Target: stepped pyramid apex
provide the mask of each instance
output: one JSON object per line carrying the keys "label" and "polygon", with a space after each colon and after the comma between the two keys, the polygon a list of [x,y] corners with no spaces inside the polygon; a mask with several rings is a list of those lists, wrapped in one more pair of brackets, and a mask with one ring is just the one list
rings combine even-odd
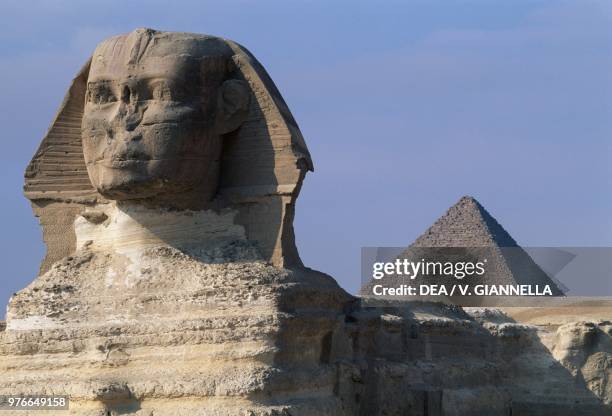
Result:
{"label": "stepped pyramid apex", "polygon": [[462,201],[475,203],[479,205],[480,205],[476,198],[470,195],[464,195],[463,198],[462,196],[458,202],[458,203],[462,202]]}
{"label": "stepped pyramid apex", "polygon": [[507,247],[518,247],[517,243],[487,210],[472,196],[463,196],[459,201],[449,208],[445,214],[435,221],[433,225],[414,241],[413,245],[424,247],[488,247],[492,246]]}

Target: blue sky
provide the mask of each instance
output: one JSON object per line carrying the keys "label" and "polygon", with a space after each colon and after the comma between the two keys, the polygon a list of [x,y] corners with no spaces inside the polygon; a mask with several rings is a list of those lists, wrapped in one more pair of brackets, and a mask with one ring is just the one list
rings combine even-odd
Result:
{"label": "blue sky", "polygon": [[611,1],[431,1],[175,1],[3,1],[0,6],[0,76],[3,82],[0,115],[2,142],[0,181],[3,198],[0,260],[3,267],[0,289],[0,306],[35,277],[44,249],[39,228],[22,193],[23,172],[51,120],[72,77],[100,40],[110,35],[131,31],[138,27],[206,33],[231,38],[248,47],[269,71],[301,127],[315,162],[315,172],[307,176],[297,208],[296,236],[304,263],[332,275],[351,292],[359,285],[360,246],[406,246],[465,193],[475,196],[521,244],[533,246],[612,246],[612,5]]}

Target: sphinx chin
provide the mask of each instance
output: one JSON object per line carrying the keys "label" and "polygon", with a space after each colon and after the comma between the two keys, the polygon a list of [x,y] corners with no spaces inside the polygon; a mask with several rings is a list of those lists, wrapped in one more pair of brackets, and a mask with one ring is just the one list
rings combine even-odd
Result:
{"label": "sphinx chin", "polygon": [[115,175],[114,177],[103,179],[96,184],[97,191],[104,197],[111,200],[134,200],[150,198],[167,193],[169,186],[166,180],[158,178],[154,178],[144,175]]}

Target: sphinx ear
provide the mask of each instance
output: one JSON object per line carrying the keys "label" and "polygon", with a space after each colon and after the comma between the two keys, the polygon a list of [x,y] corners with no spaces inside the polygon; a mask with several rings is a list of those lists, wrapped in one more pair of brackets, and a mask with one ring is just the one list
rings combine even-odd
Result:
{"label": "sphinx ear", "polygon": [[231,79],[225,81],[220,88],[218,100],[218,121],[221,134],[225,134],[236,130],[245,120],[248,114],[251,94],[247,83],[241,80]]}

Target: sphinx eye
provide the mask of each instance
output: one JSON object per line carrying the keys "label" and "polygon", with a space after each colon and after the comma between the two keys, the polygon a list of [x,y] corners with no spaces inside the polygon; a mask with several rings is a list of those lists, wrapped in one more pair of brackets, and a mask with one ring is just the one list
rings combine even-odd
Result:
{"label": "sphinx eye", "polygon": [[95,104],[104,104],[114,102],[118,100],[108,85],[102,84],[90,84],[88,90],[88,101]]}
{"label": "sphinx eye", "polygon": [[153,100],[166,101],[179,101],[183,100],[186,96],[183,89],[178,85],[165,81],[158,81],[151,86],[152,92],[151,96]]}
{"label": "sphinx eye", "polygon": [[152,97],[154,100],[165,101],[172,101],[172,94],[171,90],[169,86],[166,82],[162,81],[155,83],[152,87]]}

